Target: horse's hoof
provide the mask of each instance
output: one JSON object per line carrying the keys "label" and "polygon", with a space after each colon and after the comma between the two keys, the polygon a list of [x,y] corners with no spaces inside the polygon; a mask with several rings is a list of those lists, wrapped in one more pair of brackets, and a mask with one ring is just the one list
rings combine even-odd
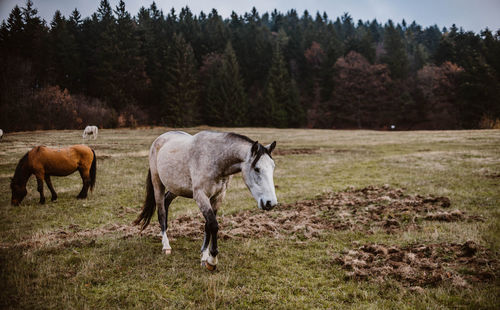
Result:
{"label": "horse's hoof", "polygon": [[207,270],[211,271],[215,271],[216,269],[216,265],[212,265],[207,262],[205,266]]}
{"label": "horse's hoof", "polygon": [[166,255],[170,255],[172,251],[171,249],[164,249],[164,251]]}
{"label": "horse's hoof", "polygon": [[53,198],[51,198],[51,201],[56,201],[57,199],[57,197]]}
{"label": "horse's hoof", "polygon": [[203,261],[202,263],[202,267],[203,266],[209,271],[215,271],[216,269],[216,265],[212,265],[206,261]]}

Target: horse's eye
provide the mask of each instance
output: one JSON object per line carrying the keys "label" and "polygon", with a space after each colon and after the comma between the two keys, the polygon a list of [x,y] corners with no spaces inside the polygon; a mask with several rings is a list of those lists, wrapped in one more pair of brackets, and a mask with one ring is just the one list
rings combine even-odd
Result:
{"label": "horse's eye", "polygon": [[260,171],[260,169],[258,168],[254,168],[255,172],[259,173]]}

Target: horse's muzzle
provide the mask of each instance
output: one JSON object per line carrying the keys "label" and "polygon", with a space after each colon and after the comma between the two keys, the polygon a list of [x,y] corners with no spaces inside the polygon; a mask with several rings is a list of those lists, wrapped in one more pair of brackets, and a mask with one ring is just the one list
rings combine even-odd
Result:
{"label": "horse's muzzle", "polygon": [[275,205],[272,204],[270,200],[268,200],[264,202],[264,200],[260,200],[260,205],[261,209],[265,210],[269,210],[273,209]]}

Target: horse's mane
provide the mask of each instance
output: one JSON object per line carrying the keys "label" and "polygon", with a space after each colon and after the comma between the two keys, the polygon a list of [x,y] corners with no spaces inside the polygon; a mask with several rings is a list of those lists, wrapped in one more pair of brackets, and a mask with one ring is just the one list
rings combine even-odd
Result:
{"label": "horse's mane", "polygon": [[255,166],[261,157],[265,154],[267,154],[271,159],[272,157],[272,156],[268,149],[263,146],[262,144],[258,143],[257,145],[257,149],[255,152],[255,158],[251,165],[252,167],[256,167]]}
{"label": "horse's mane", "polygon": [[14,175],[11,181],[11,185],[16,183],[20,181],[21,176],[25,174],[26,170],[25,165],[28,161],[28,153],[30,152],[27,152],[20,160],[17,165],[15,171]]}
{"label": "horse's mane", "polygon": [[[272,156],[268,149],[263,146],[262,144],[258,143],[257,144],[257,148],[255,151],[255,158],[253,161],[251,166],[254,167],[262,156],[265,154],[270,155],[268,156],[272,158]],[[227,134],[228,136],[229,137],[243,140],[252,144],[256,142],[251,139],[243,135],[231,132]]]}
{"label": "horse's mane", "polygon": [[254,141],[246,136],[239,134],[231,132],[226,134],[228,135],[227,136],[231,138],[240,139],[253,144],[256,141]]}

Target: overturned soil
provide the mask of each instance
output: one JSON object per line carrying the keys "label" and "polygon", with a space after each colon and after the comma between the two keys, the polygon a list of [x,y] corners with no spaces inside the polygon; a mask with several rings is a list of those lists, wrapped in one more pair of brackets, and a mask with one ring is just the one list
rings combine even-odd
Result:
{"label": "overturned soil", "polygon": [[295,148],[293,149],[277,149],[273,151],[273,155],[280,156],[292,155],[307,154],[315,154],[320,153],[321,150],[317,148]]}
{"label": "overturned soil", "polygon": [[500,263],[490,251],[470,240],[462,244],[451,243],[431,244],[427,245],[421,244],[415,244],[401,247],[397,246],[388,246],[380,244],[367,244],[333,257],[333,262],[342,266],[347,272],[347,277],[353,279],[380,281],[393,279],[406,285],[417,291],[423,286],[434,286],[445,282],[457,287],[469,287],[471,283],[490,281],[496,279],[500,276]]}
{"label": "overturned soil", "polygon": [[490,174],[485,174],[485,177],[488,178],[495,179],[499,179],[500,177],[500,173],[488,173]]}
{"label": "overturned soil", "polygon": [[[327,193],[315,199],[280,205],[270,212],[264,212],[257,210],[244,211],[229,216],[219,217],[220,237],[225,238],[256,236],[271,236],[277,238],[295,238],[306,239],[318,237],[325,231],[340,230],[351,230],[372,233],[376,230],[382,230],[389,233],[412,229],[419,229],[421,221],[470,221],[483,220],[479,217],[467,214],[459,210],[450,210],[451,204],[449,198],[443,197],[412,195],[407,194],[401,189],[394,189],[388,186],[377,187],[371,186],[361,189],[351,189],[336,193]],[[169,234],[174,237],[181,236],[199,237],[203,229],[202,217],[182,216],[169,223]]]}
{"label": "overturned soil", "polygon": [[293,148],[289,149],[278,149],[274,150],[272,154],[277,156],[300,155],[310,155],[324,153],[329,153],[333,154],[342,153],[353,153],[368,152],[365,150],[361,151],[356,149],[344,149],[324,148]]}
{"label": "overturned soil", "polygon": [[[389,233],[420,229],[421,221],[475,221],[483,219],[459,210],[449,210],[452,202],[446,197],[410,195],[399,189],[395,189],[388,186],[371,186],[361,189],[351,189],[335,193],[328,193],[311,200],[305,200],[290,204],[282,204],[268,212],[257,210],[246,211],[227,216],[219,216],[219,237],[224,239],[231,238],[243,238],[264,236],[277,238],[298,239],[302,240],[319,237],[327,231],[340,230],[358,231],[369,234],[378,231]],[[153,223],[142,232],[137,226],[118,224],[110,224],[94,229],[84,229],[75,225],[62,229],[46,233],[38,233],[23,241],[13,244],[0,244],[0,247],[18,246],[25,247],[38,247],[50,244],[54,245],[59,244],[70,246],[74,240],[82,238],[89,239],[106,234],[114,233],[126,238],[142,233],[143,234],[158,237],[159,231],[153,218]],[[168,233],[169,238],[184,237],[198,239],[203,236],[204,218],[199,214],[181,216],[169,222]],[[121,218],[137,214],[137,209],[122,206],[117,209],[117,216]]]}

